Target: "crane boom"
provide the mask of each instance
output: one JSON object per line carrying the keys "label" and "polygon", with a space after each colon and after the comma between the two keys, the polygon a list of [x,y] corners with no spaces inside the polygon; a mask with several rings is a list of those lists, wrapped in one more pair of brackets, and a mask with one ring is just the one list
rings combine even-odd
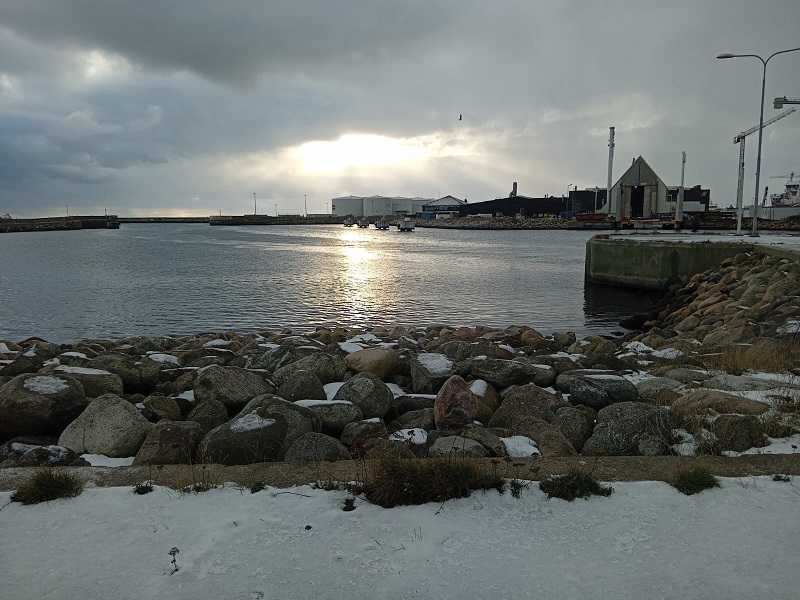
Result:
{"label": "crane boom", "polygon": [[[768,120],[764,122],[762,128],[781,119],[791,114],[797,110],[795,108],[791,108]],[[738,143],[744,139],[747,136],[759,130],[759,126],[756,125],[734,137],[734,144]]]}

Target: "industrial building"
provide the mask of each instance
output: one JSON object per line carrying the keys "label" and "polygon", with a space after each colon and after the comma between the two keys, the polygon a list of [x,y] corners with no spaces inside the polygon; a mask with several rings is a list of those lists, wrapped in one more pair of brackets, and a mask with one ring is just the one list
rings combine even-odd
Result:
{"label": "industrial building", "polygon": [[[673,216],[676,210],[679,188],[667,186],[643,158],[639,156],[612,187],[611,194],[612,201],[602,206],[599,212],[616,216],[617,200],[621,201],[623,218],[652,218]],[[710,200],[710,191],[699,186],[684,189],[683,212],[708,211]]]}
{"label": "industrial building", "polygon": [[331,214],[343,216],[347,215],[372,217],[389,216],[415,215],[423,212],[423,206],[432,203],[435,199],[415,197],[411,198],[403,197],[389,197],[377,195],[367,197],[350,195],[331,199]]}

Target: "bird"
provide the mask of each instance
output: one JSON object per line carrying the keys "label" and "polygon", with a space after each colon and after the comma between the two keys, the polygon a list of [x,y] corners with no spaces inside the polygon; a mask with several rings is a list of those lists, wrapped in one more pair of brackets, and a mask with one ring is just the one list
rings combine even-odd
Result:
{"label": "bird", "polygon": [[459,114],[459,119],[457,120],[461,121],[463,119],[463,115],[461,114]]}

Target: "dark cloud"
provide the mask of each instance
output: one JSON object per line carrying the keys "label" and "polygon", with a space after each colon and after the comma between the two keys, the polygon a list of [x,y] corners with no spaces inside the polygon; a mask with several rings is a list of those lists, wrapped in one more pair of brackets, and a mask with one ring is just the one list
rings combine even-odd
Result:
{"label": "dark cloud", "polygon": [[[800,7],[795,0],[755,3],[745,0],[674,1],[532,2],[521,0],[284,2],[195,0],[191,2],[76,0],[24,2],[0,0],[0,213],[45,214],[66,202],[121,212],[249,210],[253,190],[293,211],[307,194],[321,213],[325,200],[344,193],[436,196],[450,193],[473,200],[507,194],[514,179],[527,194],[562,194],[569,182],[583,187],[605,184],[608,126],[617,126],[616,178],[633,157],[643,155],[668,184],[678,183],[681,150],[688,151],[687,180],[712,187],[712,198],[725,205],[735,191],[737,151],[731,140],[736,133],[757,123],[761,67],[756,59],[715,60],[720,51],[768,54],[796,44]],[[288,158],[288,149],[313,140],[332,141],[351,133],[422,139],[441,146],[439,153],[417,166],[380,165],[369,170],[349,169],[337,175],[308,173]],[[763,150],[763,176],[796,170],[800,116],[793,115],[768,129]],[[770,62],[766,97],[794,95],[800,52]],[[747,188],[751,185],[756,139],[748,139]]]}

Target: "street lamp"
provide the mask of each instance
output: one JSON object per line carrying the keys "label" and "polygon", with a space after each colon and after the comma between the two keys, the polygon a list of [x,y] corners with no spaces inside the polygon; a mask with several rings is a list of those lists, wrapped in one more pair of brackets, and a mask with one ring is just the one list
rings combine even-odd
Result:
{"label": "street lamp", "polygon": [[765,86],[767,64],[775,55],[797,51],[800,51],[799,47],[773,53],[765,60],[760,56],[752,54],[740,55],[729,53],[722,53],[717,56],[718,59],[725,59],[741,57],[752,57],[757,58],[762,62],[763,66],[760,112],[757,159],[755,183],[755,193],[753,203],[752,226],[751,237],[758,237],[757,226],[759,189],[760,181],[761,154],[763,133],[763,114],[764,108]]}

